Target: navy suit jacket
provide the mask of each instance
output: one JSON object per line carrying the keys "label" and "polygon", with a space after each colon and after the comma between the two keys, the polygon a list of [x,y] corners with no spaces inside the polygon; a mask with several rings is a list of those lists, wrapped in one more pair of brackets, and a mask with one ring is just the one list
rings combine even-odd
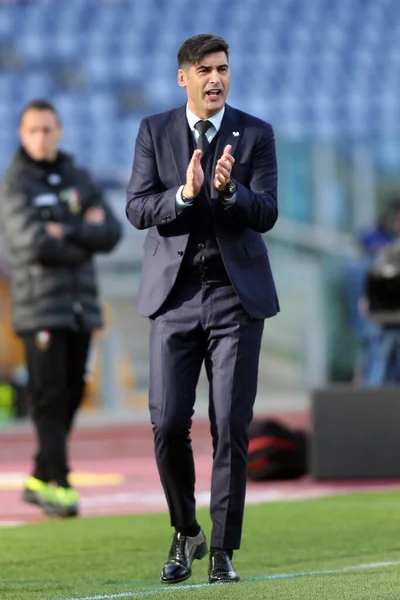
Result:
{"label": "navy suit jacket", "polygon": [[[217,140],[213,172],[217,159],[221,157],[225,146],[230,143],[235,161],[231,175],[238,185],[236,202],[227,209],[211,180],[209,194],[217,240],[227,272],[245,310],[252,318],[263,319],[274,315],[280,311],[266,246],[261,234],[271,229],[277,220],[277,171],[274,134],[270,124],[227,105]],[[176,207],[176,194],[179,187],[185,183],[187,168],[191,158],[185,105],[172,110],[143,119],[137,136],[133,168],[127,192],[127,217],[136,228],[149,230],[146,236],[137,310],[143,316],[151,316],[162,306],[175,283],[193,224],[191,207],[185,207],[180,213]]]}

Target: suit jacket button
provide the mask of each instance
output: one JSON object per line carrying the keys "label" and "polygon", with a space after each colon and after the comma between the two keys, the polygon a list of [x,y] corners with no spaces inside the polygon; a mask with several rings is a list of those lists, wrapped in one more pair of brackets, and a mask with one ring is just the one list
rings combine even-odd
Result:
{"label": "suit jacket button", "polygon": [[180,250],[176,253],[181,257],[182,257],[184,253],[184,252]]}

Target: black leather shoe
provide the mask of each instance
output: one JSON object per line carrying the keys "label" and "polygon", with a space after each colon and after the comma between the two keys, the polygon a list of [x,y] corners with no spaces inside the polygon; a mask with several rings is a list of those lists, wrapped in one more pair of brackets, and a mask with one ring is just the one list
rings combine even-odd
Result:
{"label": "black leather shoe", "polygon": [[162,570],[160,579],[162,583],[170,584],[179,583],[186,580],[191,576],[192,572],[191,566],[194,559],[201,559],[206,555],[208,551],[206,539],[202,529],[196,537],[186,536],[180,533],[175,533],[167,561]]}
{"label": "black leather shoe", "polygon": [[235,571],[228,553],[223,550],[212,550],[210,554],[209,579],[209,583],[235,583],[240,581],[240,578]]}

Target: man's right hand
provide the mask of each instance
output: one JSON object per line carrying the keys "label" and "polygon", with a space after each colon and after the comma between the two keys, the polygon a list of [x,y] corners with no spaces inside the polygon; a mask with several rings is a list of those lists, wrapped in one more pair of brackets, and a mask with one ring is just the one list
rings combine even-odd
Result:
{"label": "man's right hand", "polygon": [[64,236],[64,232],[62,224],[58,222],[49,221],[44,223],[45,227],[45,228],[48,235],[53,238],[62,239]]}
{"label": "man's right hand", "polygon": [[187,170],[186,178],[186,182],[182,191],[183,197],[188,200],[192,200],[199,194],[204,182],[204,173],[201,164],[200,159],[201,161],[202,150],[196,149],[193,153],[192,157]]}

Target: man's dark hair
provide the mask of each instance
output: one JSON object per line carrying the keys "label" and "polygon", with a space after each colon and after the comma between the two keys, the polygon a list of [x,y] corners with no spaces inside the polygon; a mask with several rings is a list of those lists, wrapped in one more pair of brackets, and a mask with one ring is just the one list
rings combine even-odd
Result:
{"label": "man's dark hair", "polygon": [[210,34],[200,34],[190,38],[183,43],[178,52],[177,58],[179,69],[186,65],[193,65],[198,63],[207,54],[219,52],[225,52],[228,59],[229,55],[229,46],[222,37],[217,36]]}
{"label": "man's dark hair", "polygon": [[35,99],[29,102],[22,110],[20,114],[20,120],[19,118],[20,125],[26,112],[33,109],[34,110],[49,111],[53,113],[56,117],[60,125],[61,121],[58,113],[55,107],[48,101],[44,99]]}

